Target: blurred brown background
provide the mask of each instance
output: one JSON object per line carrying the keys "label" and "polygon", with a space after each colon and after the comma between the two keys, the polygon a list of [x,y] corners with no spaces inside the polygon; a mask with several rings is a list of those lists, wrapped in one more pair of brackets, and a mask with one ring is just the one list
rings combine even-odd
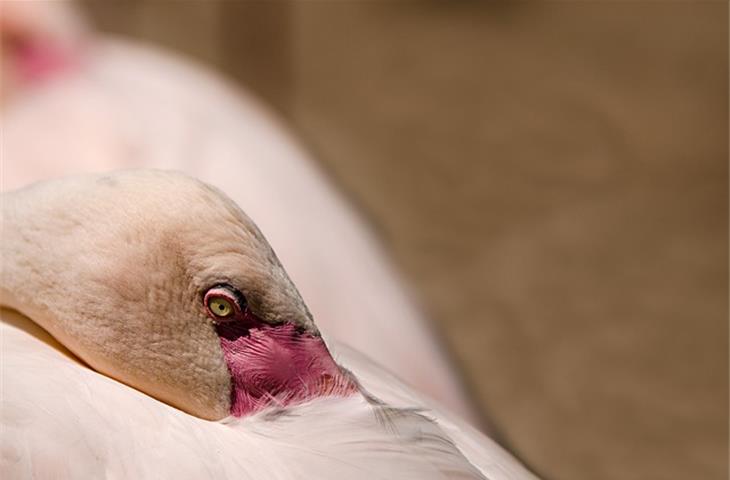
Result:
{"label": "blurred brown background", "polygon": [[514,449],[545,477],[557,479],[727,479],[728,389],[727,267],[728,263],[728,5],[724,2],[497,3],[424,1],[404,2],[115,2],[85,1],[86,10],[101,29],[149,40],[187,53],[241,81],[261,95],[287,119],[332,176],[369,217],[443,333],[481,406],[493,417]]}

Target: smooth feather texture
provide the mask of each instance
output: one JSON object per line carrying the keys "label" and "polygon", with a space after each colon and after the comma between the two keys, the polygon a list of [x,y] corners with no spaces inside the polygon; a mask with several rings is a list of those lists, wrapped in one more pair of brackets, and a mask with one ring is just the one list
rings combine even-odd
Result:
{"label": "smooth feather texture", "polygon": [[[498,447],[475,431],[465,431],[461,438],[450,436],[436,411],[374,405],[360,396],[320,399],[284,410],[272,408],[246,418],[212,422],[193,417],[85,367],[45,332],[18,313],[1,309],[0,337],[2,341],[2,428],[0,470],[4,479],[46,478],[141,478],[269,480],[313,479],[328,480],[402,479],[407,480],[458,479],[522,480],[535,478]],[[367,388],[378,393],[396,392],[402,387],[407,398],[407,389],[388,378],[386,388],[367,374],[362,377]],[[367,366],[363,358],[347,353],[355,370]],[[379,370],[373,365],[370,374]]]}

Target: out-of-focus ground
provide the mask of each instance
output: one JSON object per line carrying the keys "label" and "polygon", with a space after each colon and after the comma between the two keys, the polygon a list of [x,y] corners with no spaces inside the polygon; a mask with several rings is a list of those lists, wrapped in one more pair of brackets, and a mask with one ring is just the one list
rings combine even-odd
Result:
{"label": "out-of-focus ground", "polygon": [[724,2],[483,3],[479,2],[88,2],[83,3],[98,26],[105,31],[129,34],[186,52],[244,82],[285,116],[326,168],[380,231],[385,244],[443,334],[480,405],[489,412],[517,452],[546,477],[558,479],[727,479],[728,387],[727,269],[728,265],[728,5]]}

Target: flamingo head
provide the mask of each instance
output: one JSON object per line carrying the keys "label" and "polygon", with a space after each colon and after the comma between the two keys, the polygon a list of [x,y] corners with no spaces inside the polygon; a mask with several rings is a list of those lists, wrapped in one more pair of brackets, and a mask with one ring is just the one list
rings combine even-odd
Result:
{"label": "flamingo head", "polygon": [[220,191],[181,174],[157,171],[132,171],[104,176],[93,176],[44,182],[3,196],[3,234],[1,302],[31,317],[94,369],[187,412],[206,419],[248,415],[265,408],[300,403],[319,396],[353,394],[357,389],[352,378],[334,362],[308,309],[266,240],[251,220]]}

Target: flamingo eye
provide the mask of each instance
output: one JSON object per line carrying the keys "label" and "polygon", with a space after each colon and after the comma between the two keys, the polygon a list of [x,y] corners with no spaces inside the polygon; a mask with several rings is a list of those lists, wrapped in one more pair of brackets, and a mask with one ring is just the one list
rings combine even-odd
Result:
{"label": "flamingo eye", "polygon": [[246,300],[238,291],[225,285],[210,288],[205,295],[204,302],[208,315],[216,322],[225,322],[234,320],[241,317],[246,306]]}
{"label": "flamingo eye", "polygon": [[208,300],[208,308],[211,313],[217,317],[224,318],[232,315],[234,310],[232,304],[227,300],[221,297],[213,297]]}

